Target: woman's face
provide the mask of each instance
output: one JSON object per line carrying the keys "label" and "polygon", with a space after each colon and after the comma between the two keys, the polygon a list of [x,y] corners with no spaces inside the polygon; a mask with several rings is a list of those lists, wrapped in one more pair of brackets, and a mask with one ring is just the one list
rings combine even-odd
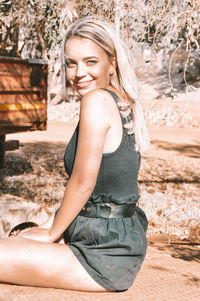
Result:
{"label": "woman's face", "polygon": [[73,89],[74,89],[82,96],[94,89],[101,88],[106,88],[110,83],[110,76],[114,73],[115,67],[115,60],[110,58],[105,51],[105,50],[89,39],[85,38],[73,37],[67,41],[65,48],[66,68],[66,74],[67,80]]}

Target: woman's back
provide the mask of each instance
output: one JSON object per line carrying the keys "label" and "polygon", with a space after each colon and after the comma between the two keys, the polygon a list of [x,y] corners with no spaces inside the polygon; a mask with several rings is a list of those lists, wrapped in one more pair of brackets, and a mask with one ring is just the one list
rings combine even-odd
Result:
{"label": "woman's back", "polygon": [[[137,202],[139,198],[137,180],[138,182],[138,173],[140,166],[140,153],[136,149],[135,134],[128,135],[127,131],[124,126],[126,121],[122,116],[120,122],[123,126],[122,135],[120,138],[118,147],[112,152],[106,153],[103,154],[101,163],[96,183],[95,188],[89,200],[95,203],[101,195],[102,199],[102,202],[110,202],[118,204],[126,203],[130,203]],[[77,143],[78,139],[79,125],[78,125],[70,142],[66,150],[64,160],[67,173],[70,175],[72,170],[75,156]],[[116,93],[110,90],[106,90],[113,96],[115,102],[118,103],[121,101]],[[115,136],[120,136],[115,133]]]}

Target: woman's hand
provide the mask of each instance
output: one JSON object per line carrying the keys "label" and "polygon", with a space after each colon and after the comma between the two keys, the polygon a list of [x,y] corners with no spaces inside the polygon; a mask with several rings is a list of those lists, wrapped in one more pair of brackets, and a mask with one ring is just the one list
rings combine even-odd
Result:
{"label": "woman's hand", "polygon": [[50,243],[53,242],[51,238],[49,233],[49,229],[42,228],[38,227],[34,227],[32,228],[26,229],[21,231],[17,236],[18,237],[29,239],[35,240],[38,241]]}

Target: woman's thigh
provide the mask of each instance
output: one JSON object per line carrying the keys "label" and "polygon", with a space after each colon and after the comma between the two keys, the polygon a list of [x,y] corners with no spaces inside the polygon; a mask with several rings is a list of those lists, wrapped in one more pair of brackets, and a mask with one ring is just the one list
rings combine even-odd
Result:
{"label": "woman's thigh", "polygon": [[77,290],[90,291],[107,291],[96,282],[95,282],[83,267],[71,250],[66,244],[48,243],[44,243],[21,238],[14,238],[0,239],[0,282],[32,286],[49,287]]}

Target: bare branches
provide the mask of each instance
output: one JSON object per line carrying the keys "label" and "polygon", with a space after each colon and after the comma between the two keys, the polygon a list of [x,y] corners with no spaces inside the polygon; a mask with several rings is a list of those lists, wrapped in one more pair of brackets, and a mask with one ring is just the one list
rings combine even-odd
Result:
{"label": "bare branches", "polygon": [[[188,77],[190,65],[198,61],[198,57],[200,49],[200,9],[199,0],[100,0],[18,0],[14,1],[8,0],[1,0],[0,5],[0,55],[22,56],[23,58],[32,57],[38,58],[42,57],[49,60],[50,66],[50,73],[54,81],[59,71],[61,43],[63,34],[69,24],[76,19],[89,15],[100,15],[115,24],[116,31],[119,32],[122,37],[126,39],[133,52],[137,43],[142,55],[144,50],[148,50],[152,53],[151,57],[152,69],[159,69],[155,63],[155,59],[158,53],[163,53],[162,64],[162,70],[171,75],[177,66],[174,60],[180,48],[187,54],[184,63],[181,61],[182,76],[183,80],[188,88],[189,86]],[[135,59],[139,61],[140,55]],[[170,78],[172,88],[173,84]]]}
{"label": "bare branches", "polygon": [[151,45],[157,50],[166,47],[174,49],[179,45],[180,41],[184,41],[183,45],[187,49],[199,48],[200,40],[200,7],[197,0],[179,0],[175,1],[171,0],[126,0],[122,1],[116,0],[111,1],[105,0],[88,0],[84,1],[80,0],[55,0],[51,1],[37,0],[19,0],[13,1],[7,0],[3,0],[0,6],[0,10],[4,18],[7,28],[4,28],[4,34],[6,38],[6,31],[10,30],[11,19],[16,18],[19,26],[19,31],[25,31],[36,30],[37,36],[37,41],[40,45],[41,51],[44,55],[45,52],[44,47],[48,51],[52,44],[58,42],[60,30],[65,29],[66,26],[76,18],[92,14],[101,15],[110,20],[116,23],[116,30],[121,32],[122,36],[127,36],[132,40]]}

